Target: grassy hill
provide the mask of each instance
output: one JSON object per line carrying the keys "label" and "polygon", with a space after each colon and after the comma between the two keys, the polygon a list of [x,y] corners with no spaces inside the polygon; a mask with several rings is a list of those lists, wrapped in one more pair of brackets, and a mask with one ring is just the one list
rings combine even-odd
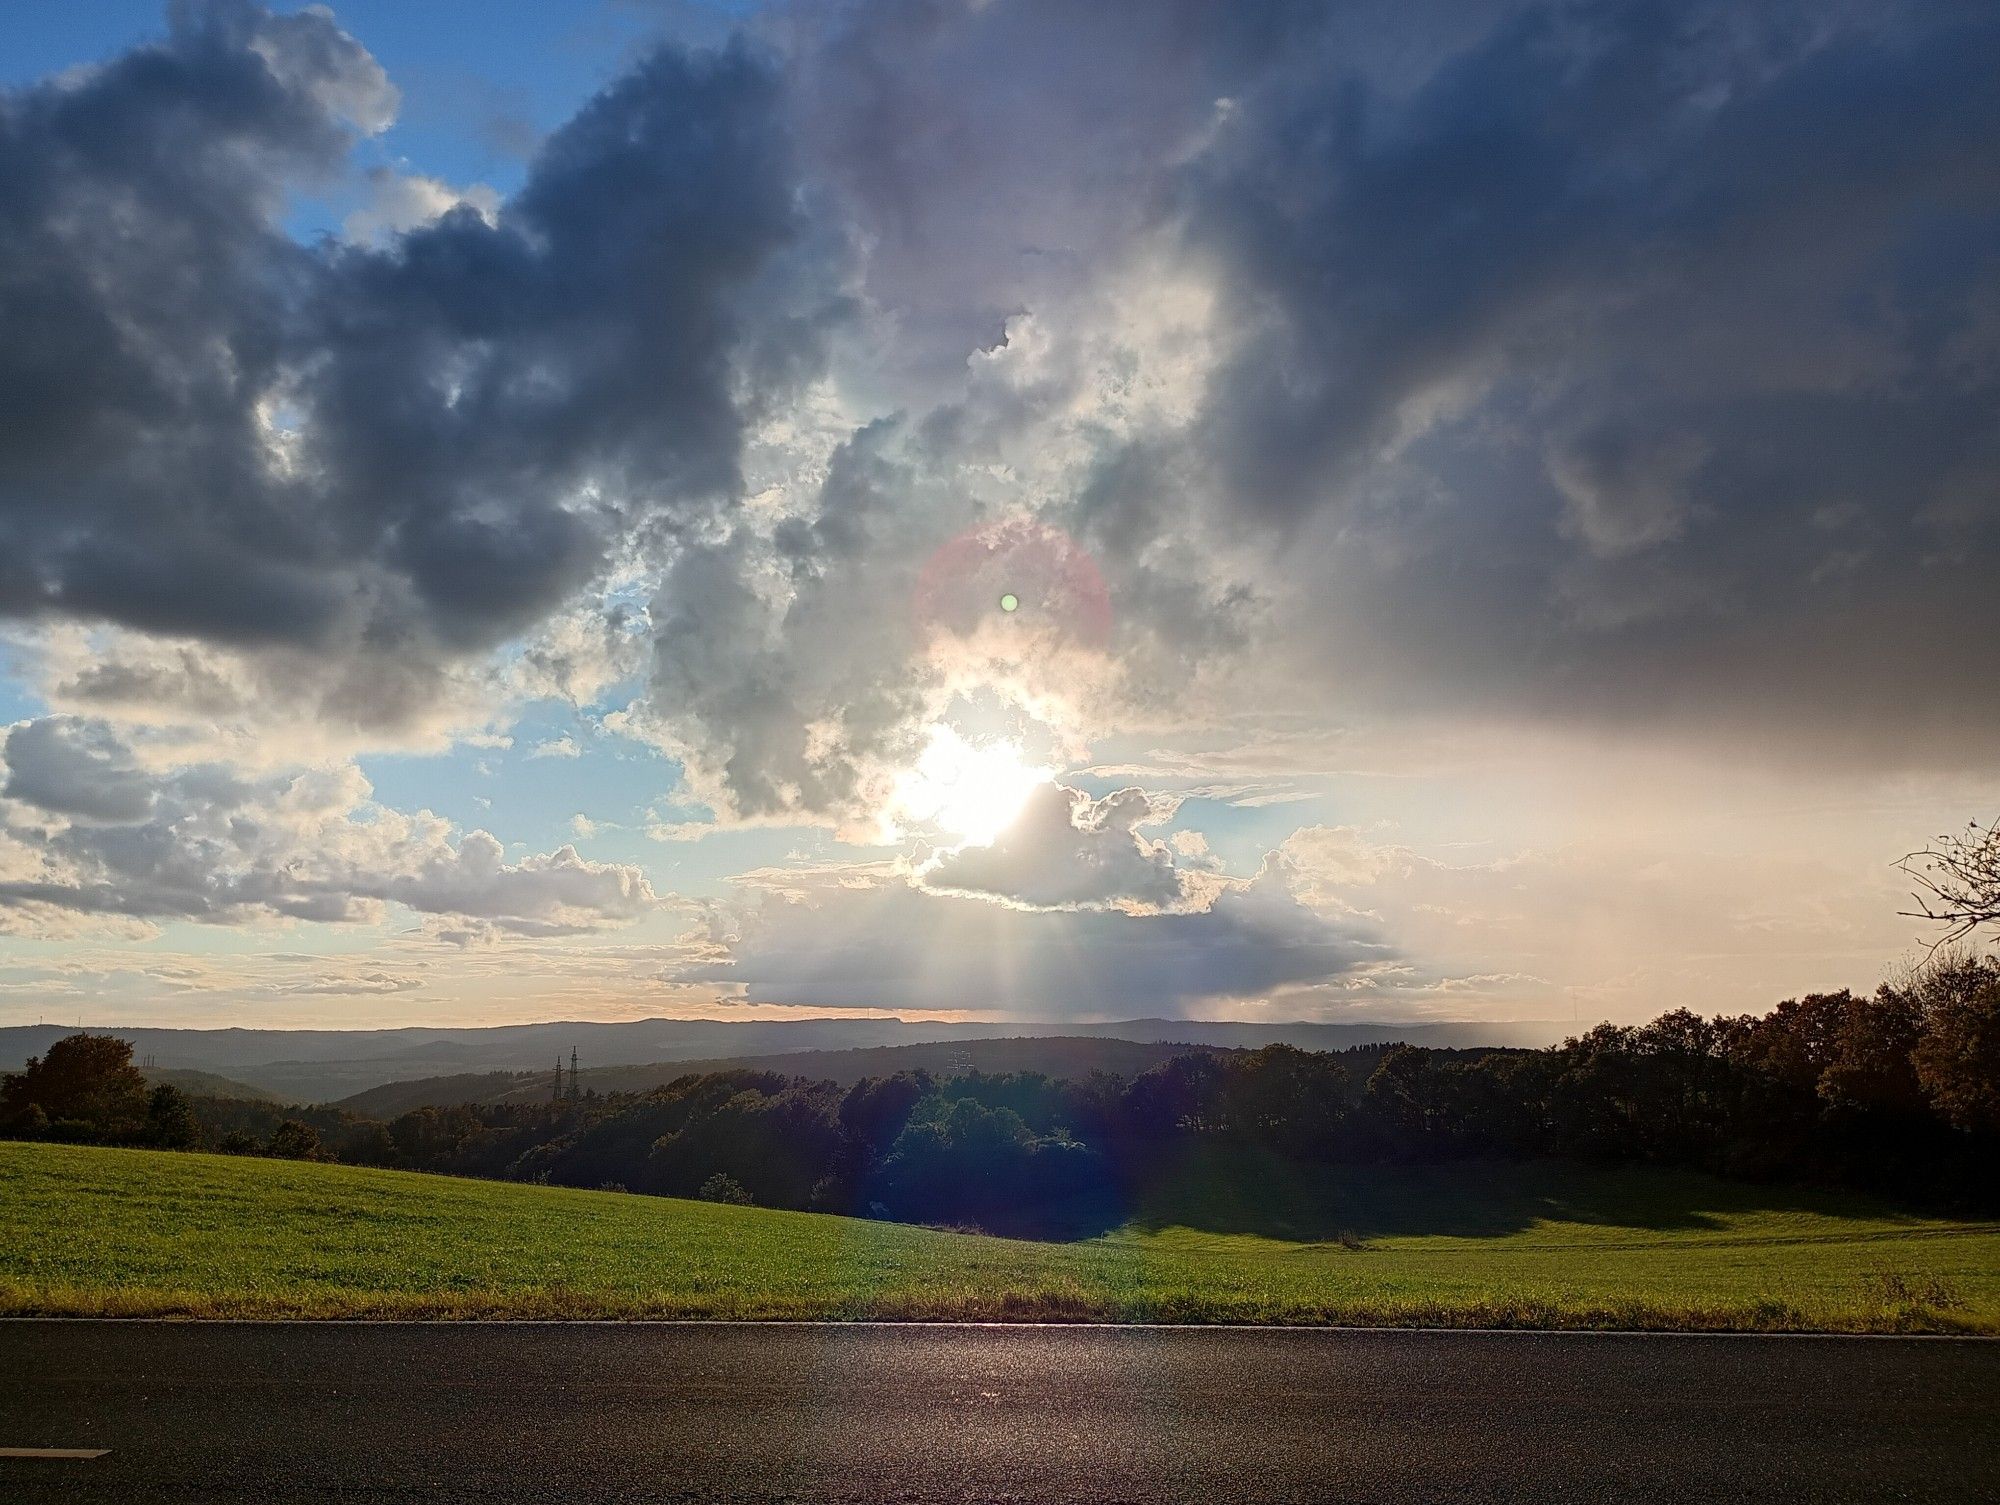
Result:
{"label": "grassy hill", "polygon": [[[647,1091],[688,1075],[734,1070],[768,1071],[848,1086],[863,1079],[922,1069],[941,1074],[963,1067],[991,1073],[1032,1072],[1078,1080],[1097,1070],[1129,1078],[1199,1046],[1090,1037],[1029,1036],[831,1050],[815,1050],[587,1068],[579,1073],[583,1089],[603,1093]],[[524,1073],[471,1073],[389,1083],[342,1098],[332,1105],[363,1116],[388,1119],[418,1107],[473,1103],[542,1102],[552,1096],[552,1070]]]}
{"label": "grassy hill", "polygon": [[1300,1176],[1238,1157],[1199,1156],[1126,1228],[1080,1244],[1041,1244],[818,1215],[310,1164],[127,1150],[0,1143],[0,1314],[255,1316],[942,1318],[2000,1332],[2000,1223],[1962,1224],[1902,1216],[1853,1199],[1767,1192],[1685,1174],[1503,1164]]}

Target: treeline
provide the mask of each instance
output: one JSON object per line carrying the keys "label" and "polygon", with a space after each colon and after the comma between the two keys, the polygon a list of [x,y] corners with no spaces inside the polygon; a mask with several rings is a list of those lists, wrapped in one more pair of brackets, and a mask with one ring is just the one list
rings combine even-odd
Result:
{"label": "treeline", "polygon": [[544,1103],[424,1108],[382,1123],[331,1110],[196,1100],[184,1125],[165,1088],[147,1093],[136,1071],[115,1090],[83,1082],[122,1042],[74,1036],[0,1086],[0,1128],[17,1135],[237,1149],[480,1176],[861,1214],[1035,1235],[1082,1231],[1119,1221],[1138,1193],[1199,1143],[1238,1143],[1306,1163],[1397,1163],[1470,1157],[1557,1157],[1695,1168],[1736,1177],[1858,1186],[1965,1210],[2000,1205],[2000,963],[1966,960],[1935,967],[1908,985],[1792,999],[1765,1016],[1705,1018],[1682,1009],[1640,1026],[1603,1026],[1545,1051],[1432,1052],[1402,1046],[1323,1054],[1278,1045],[1251,1052],[1193,1051],[1135,1077],[904,1073],[843,1088],[769,1072],[735,1071],[686,1077],[652,1092]]}

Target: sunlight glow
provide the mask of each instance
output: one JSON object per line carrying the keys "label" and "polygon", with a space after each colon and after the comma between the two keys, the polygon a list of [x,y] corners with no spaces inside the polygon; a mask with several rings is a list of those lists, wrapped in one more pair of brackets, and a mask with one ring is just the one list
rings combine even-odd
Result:
{"label": "sunlight glow", "polygon": [[899,811],[916,823],[929,823],[967,844],[988,844],[1013,821],[1033,790],[1054,775],[1051,769],[1030,764],[1017,743],[1003,739],[974,744],[950,726],[933,726],[929,740],[914,767],[899,778],[897,789]]}

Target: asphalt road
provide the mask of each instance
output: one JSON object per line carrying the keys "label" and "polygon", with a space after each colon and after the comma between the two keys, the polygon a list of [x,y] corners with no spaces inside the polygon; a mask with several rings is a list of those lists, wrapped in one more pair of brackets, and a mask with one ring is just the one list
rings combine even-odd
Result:
{"label": "asphalt road", "polygon": [[0,1448],[109,1449],[100,1459],[0,1459],[0,1501],[778,1501],[1674,1500],[2000,1499],[2000,1343],[1933,1340],[972,1327],[147,1324],[0,1322]]}

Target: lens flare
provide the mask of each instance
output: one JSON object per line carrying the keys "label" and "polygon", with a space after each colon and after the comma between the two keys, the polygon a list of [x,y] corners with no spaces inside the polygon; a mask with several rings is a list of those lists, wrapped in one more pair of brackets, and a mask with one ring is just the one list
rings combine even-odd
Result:
{"label": "lens flare", "polygon": [[1111,632],[1111,603],[1104,577],[1089,553],[1069,535],[1034,518],[1016,517],[974,528],[955,536],[934,552],[920,574],[913,603],[918,624],[927,637],[974,635],[993,618],[994,608],[1039,635],[1038,640],[1095,649],[1106,646]]}

